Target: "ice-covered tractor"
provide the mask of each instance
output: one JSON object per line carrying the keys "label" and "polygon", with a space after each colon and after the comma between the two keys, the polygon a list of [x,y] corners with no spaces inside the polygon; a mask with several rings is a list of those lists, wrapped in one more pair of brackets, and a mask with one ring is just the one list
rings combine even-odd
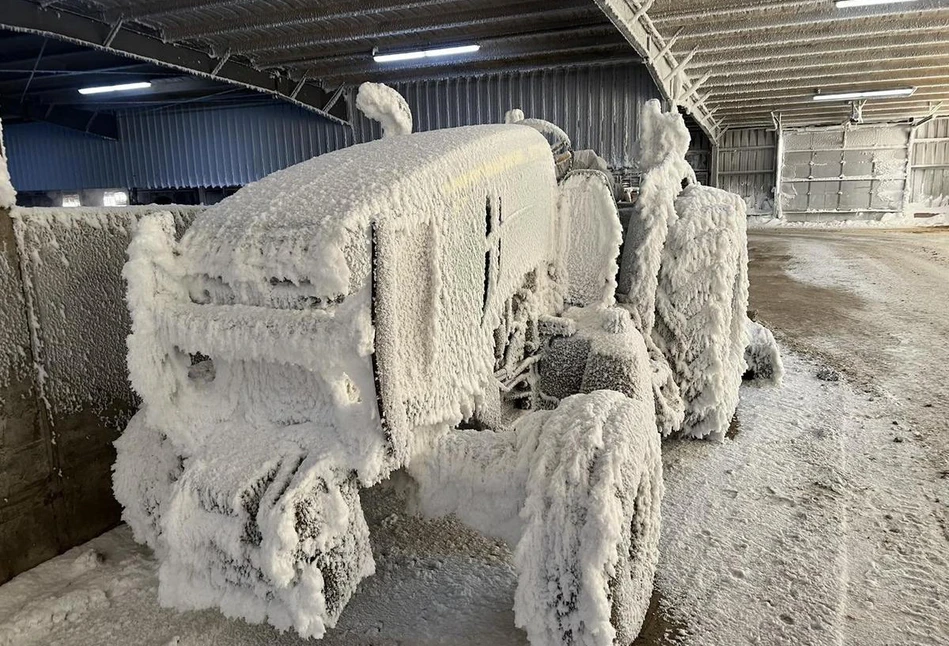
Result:
{"label": "ice-covered tractor", "polygon": [[170,218],[146,217],[133,238],[125,271],[134,331],[129,338],[129,375],[144,404],[116,445],[115,491],[137,539],[151,545],[160,559],[160,601],[181,609],[219,607],[225,614],[317,637],[334,625],[361,580],[375,571],[359,492],[400,472],[413,478],[417,507],[427,515],[455,514],[475,528],[510,543],[518,576],[514,616],[533,644],[629,644],[639,631],[649,601],[657,559],[662,482],[657,410],[678,396],[672,373],[633,304],[616,305],[614,295],[622,234],[609,178],[598,170],[559,170],[546,137],[525,124],[468,127],[392,137],[327,154],[266,177],[201,214],[178,242]]}

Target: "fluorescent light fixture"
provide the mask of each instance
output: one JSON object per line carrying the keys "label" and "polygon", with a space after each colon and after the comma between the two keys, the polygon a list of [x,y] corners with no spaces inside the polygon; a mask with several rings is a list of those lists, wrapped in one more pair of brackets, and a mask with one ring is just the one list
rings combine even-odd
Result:
{"label": "fluorescent light fixture", "polygon": [[910,2],[914,2],[917,0],[836,0],[836,8],[845,8],[867,6],[887,4],[905,3]]}
{"label": "fluorescent light fixture", "polygon": [[385,54],[380,54],[374,53],[373,58],[375,62],[382,63],[448,56],[477,52],[480,48],[478,44],[468,45],[404,52]]}
{"label": "fluorescent light fixture", "polygon": [[78,90],[80,94],[86,95],[106,93],[131,90],[139,89],[143,89],[151,87],[151,82],[135,82],[134,83],[130,83],[106,86],[102,86],[82,88]]}
{"label": "fluorescent light fixture", "polygon": [[864,99],[883,98],[906,97],[911,96],[916,90],[915,86],[910,88],[906,88],[882,90],[857,91],[831,94],[816,94],[812,97],[814,101],[846,101]]}

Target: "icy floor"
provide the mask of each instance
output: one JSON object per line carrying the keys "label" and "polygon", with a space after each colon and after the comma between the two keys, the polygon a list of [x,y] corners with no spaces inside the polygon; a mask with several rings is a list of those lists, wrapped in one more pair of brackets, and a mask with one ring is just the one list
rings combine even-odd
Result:
{"label": "icy floor", "polygon": [[[657,583],[663,620],[642,639],[642,645],[815,645],[896,646],[949,644],[949,432],[946,390],[949,356],[949,234],[778,232],[752,234],[752,305],[773,324],[786,343],[814,358],[785,351],[787,375],[782,389],[743,387],[737,425],[725,443],[674,442],[664,445],[666,479],[662,554]],[[453,645],[505,646],[527,642],[513,626],[513,577],[508,550],[450,521],[428,522],[404,516],[390,493],[376,492],[366,499],[379,573],[365,582],[326,643],[334,646]],[[121,527],[0,587],[0,644],[123,644],[170,645],[303,644],[297,637],[204,612],[179,614],[157,607],[155,561]],[[816,374],[829,366],[842,374],[837,381],[820,380]]]}

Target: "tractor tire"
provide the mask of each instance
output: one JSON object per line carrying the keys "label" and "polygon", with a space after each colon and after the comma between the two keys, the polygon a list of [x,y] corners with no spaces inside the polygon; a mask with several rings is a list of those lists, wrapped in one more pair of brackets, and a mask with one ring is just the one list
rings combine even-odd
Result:
{"label": "tractor tire", "polygon": [[676,201],[677,220],[670,225],[663,252],[655,303],[656,317],[652,337],[668,362],[684,403],[685,413],[679,435],[691,438],[722,439],[736,410],[747,342],[748,272],[745,205],[739,197],[721,190],[693,184],[684,189]]}
{"label": "tractor tire", "polygon": [[639,634],[651,597],[658,556],[661,500],[663,491],[660,437],[656,430],[652,398],[631,399],[615,391],[598,391],[565,398],[555,410],[531,413],[516,424],[520,442],[534,443],[521,518],[525,525],[514,554],[519,583],[515,595],[515,623],[526,630],[531,644],[575,646],[629,645]]}

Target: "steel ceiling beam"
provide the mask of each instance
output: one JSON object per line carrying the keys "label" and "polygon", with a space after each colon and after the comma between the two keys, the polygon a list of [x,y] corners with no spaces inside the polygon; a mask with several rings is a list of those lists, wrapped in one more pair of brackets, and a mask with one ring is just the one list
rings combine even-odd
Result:
{"label": "steel ceiling beam", "polygon": [[650,12],[654,24],[664,28],[670,25],[685,23],[693,23],[697,21],[717,20],[728,21],[754,13],[773,15],[777,12],[786,11],[797,12],[809,8],[818,8],[826,4],[826,0],[784,0],[777,2],[758,2],[736,6],[722,6],[698,8],[694,8],[694,3],[689,3],[690,9],[682,10],[677,7],[667,11],[656,9]]}
{"label": "steel ceiling beam", "polygon": [[480,51],[444,59],[423,59],[382,65],[374,62],[370,52],[363,51],[353,54],[314,59],[305,59],[299,62],[284,62],[286,66],[304,68],[309,76],[317,78],[388,71],[397,72],[413,68],[434,68],[458,65],[470,62],[502,60],[574,50],[604,49],[608,48],[619,49],[626,46],[626,42],[610,24],[597,28],[575,28],[497,38],[479,41]]}
{"label": "steel ceiling beam", "polygon": [[[714,105],[723,108],[728,106],[773,104],[778,103],[785,105],[794,102],[809,102],[813,101],[814,92],[803,89],[803,91],[778,95],[746,96],[735,96],[731,97],[719,95],[714,98]],[[944,76],[939,79],[928,83],[912,96],[920,96],[931,91],[949,88],[949,76]],[[887,81],[859,86],[861,90],[888,89],[893,87],[892,83]],[[854,89],[849,87],[831,88],[822,85],[825,94],[842,92]]]}
{"label": "steel ceiling beam", "polygon": [[[752,85],[761,81],[810,79],[815,87],[820,87],[822,79],[831,78],[841,78],[852,79],[854,86],[858,86],[861,80],[865,75],[853,69],[841,71],[840,63],[830,62],[818,62],[813,64],[803,64],[798,67],[778,67],[768,68],[757,73],[752,70],[737,70],[719,73],[713,70],[709,87],[736,86]],[[913,60],[877,61],[867,60],[868,67],[872,64],[873,73],[892,72],[897,73],[908,70],[931,69],[944,69],[949,62],[949,57],[942,55],[934,55],[918,65],[912,65]]]}
{"label": "steel ceiling beam", "polygon": [[[924,115],[928,112],[932,104],[927,102],[902,106],[877,106],[867,110],[869,106],[865,106],[863,110],[864,114],[870,116],[883,114],[890,115],[901,115],[907,118]],[[802,110],[779,110],[782,117],[786,119],[794,118],[807,119],[821,119],[841,117],[849,118],[852,113],[849,104],[838,109]],[[723,120],[730,124],[736,124],[763,117],[779,111],[769,110],[757,110],[726,113],[722,115]]]}
{"label": "steel ceiling beam", "polygon": [[638,5],[631,0],[595,0],[597,5],[623,35],[634,50],[640,55],[664,98],[673,104],[683,106],[708,136],[713,143],[718,141],[720,128],[708,107],[702,104],[698,91],[700,83],[689,78],[663,36],[652,23],[647,11],[652,3],[648,0],[640,0]]}
{"label": "steel ceiling beam", "polygon": [[942,64],[894,68],[883,70],[867,71],[856,77],[852,71],[838,72],[823,71],[819,77],[793,74],[770,74],[764,79],[738,80],[726,78],[716,82],[711,81],[706,85],[717,94],[734,94],[777,91],[785,88],[802,87],[814,88],[818,87],[847,85],[854,88],[863,80],[870,82],[882,80],[892,80],[896,82],[916,76],[928,76],[934,73],[939,76],[943,76],[946,66]]}
{"label": "steel ceiling beam", "polygon": [[901,58],[918,56],[942,50],[949,58],[949,42],[937,42],[932,39],[917,40],[895,39],[893,43],[887,40],[874,43],[874,39],[863,39],[834,40],[835,47],[815,47],[813,43],[784,49],[759,52],[754,55],[735,54],[730,58],[721,54],[711,55],[700,52],[693,60],[695,69],[724,68],[755,65],[785,59],[796,61],[817,58],[843,60],[859,57],[866,61],[869,55],[874,59],[881,58]]}
{"label": "steel ceiling beam", "polygon": [[[235,53],[245,54],[264,64],[272,64],[288,56],[293,57],[298,49],[316,46],[337,47],[361,43],[371,49],[373,45],[383,46],[382,41],[388,39],[387,47],[398,48],[400,39],[406,43],[401,47],[434,46],[449,42],[470,41],[478,38],[498,35],[498,31],[506,26],[514,27],[509,33],[542,30],[550,23],[555,27],[562,27],[601,23],[603,16],[590,9],[586,0],[570,0],[569,5],[551,9],[545,4],[538,5],[536,1],[506,5],[503,13],[485,15],[483,8],[478,7],[454,13],[440,14],[427,20],[416,16],[390,21],[384,24],[352,29],[343,33],[305,33],[297,38],[285,38],[275,42],[272,35],[264,34],[245,41],[228,41],[227,46]],[[458,33],[440,34],[445,31]]]}
{"label": "steel ceiling beam", "polygon": [[113,115],[99,113],[66,106],[45,104],[40,102],[28,100],[21,103],[4,104],[3,115],[4,120],[13,117],[50,123],[73,130],[83,132],[110,140],[117,140],[119,135],[117,121]]}
{"label": "steel ceiling beam", "polygon": [[111,24],[121,20],[128,22],[139,21],[174,14],[179,14],[193,11],[240,4],[245,4],[255,0],[149,0],[139,1],[123,0],[119,2],[109,4],[104,10],[104,19]]}
{"label": "steel ceiling beam", "polygon": [[[838,125],[845,122],[850,122],[849,114],[842,114],[837,117],[829,117],[816,121],[812,118],[789,118],[785,125],[795,128],[802,128],[812,126]],[[897,113],[888,114],[879,113],[866,115],[864,123],[869,125],[898,122],[899,121],[916,123],[927,115],[919,114],[909,115]],[[730,123],[729,128],[734,129],[757,128],[764,128],[773,129],[771,117],[758,117],[737,123]],[[949,115],[949,110],[944,108],[934,114],[938,116]]]}
{"label": "steel ceiling beam", "polygon": [[642,62],[641,58],[629,49],[625,42],[616,48],[598,49],[586,52],[569,49],[564,52],[551,51],[542,56],[535,54],[509,59],[499,59],[488,61],[480,61],[435,67],[410,68],[397,72],[387,70],[351,75],[325,77],[325,81],[329,86],[340,85],[355,85],[364,81],[373,81],[390,83],[477,76],[513,71],[521,72],[536,71],[547,69],[611,63],[633,64]]}
{"label": "steel ceiling beam", "polygon": [[[949,19],[949,7],[937,4],[924,7],[905,4],[870,6],[867,11],[858,16],[851,15],[838,11],[815,15],[792,14],[791,19],[775,20],[773,16],[766,14],[759,18],[738,21],[732,20],[725,22],[722,28],[711,27],[710,22],[694,21],[687,28],[682,40],[700,40],[730,37],[746,37],[757,32],[764,32],[768,35],[786,33],[795,33],[820,27],[835,31],[843,38],[849,30],[860,30],[881,33],[886,33],[888,24],[894,27],[906,27],[914,24],[918,25],[921,18],[931,21]],[[893,11],[891,7],[902,7],[901,11]],[[881,16],[888,18],[884,23],[880,21]]]}
{"label": "steel ceiling beam", "polygon": [[[783,114],[813,114],[825,112],[850,111],[850,102],[829,104],[793,105],[782,107],[778,110],[767,106],[742,109],[734,108],[724,111],[724,115],[745,114],[756,114],[768,112],[779,112]],[[864,107],[864,111],[898,110],[902,109],[911,110],[926,107],[944,100],[949,93],[945,92],[936,93],[915,101],[900,100],[886,101],[879,100],[868,101]]]}
{"label": "steel ceiling beam", "polygon": [[[783,35],[772,40],[748,39],[737,40],[730,36],[717,39],[707,38],[701,43],[701,53],[709,55],[722,55],[750,50],[756,53],[774,51],[778,51],[791,46],[808,46],[823,47],[822,43],[833,42],[843,42],[860,38],[879,38],[881,34],[879,28],[856,30],[843,29],[836,27],[793,32],[791,37]],[[931,24],[907,23],[903,25],[888,24],[885,34],[897,38],[911,38],[929,34],[937,42],[944,40],[944,35],[949,29],[949,21],[944,20]],[[676,48],[677,53],[683,48]]]}
{"label": "steel ceiling beam", "polygon": [[[210,79],[270,94],[316,113],[340,124],[345,124],[347,107],[342,103],[337,103],[330,112],[323,111],[322,106],[327,104],[332,95],[312,83],[306,83],[295,92],[297,81],[263,72],[230,59],[221,67],[218,59],[204,52],[165,43],[156,38],[124,29],[114,30],[114,26],[86,17],[60,10],[45,9],[29,0],[4,0],[4,11],[0,16],[0,26],[15,31],[34,33],[64,39],[101,50],[159,64]],[[104,44],[111,36],[111,41],[108,46]]]}
{"label": "steel ceiling beam", "polygon": [[[860,78],[862,70],[853,66],[860,64],[869,66],[872,62],[872,69],[881,70],[903,66],[909,61],[919,61],[928,64],[949,62],[949,52],[921,53],[914,56],[899,56],[884,58],[878,58],[868,54],[861,58],[857,56],[840,59],[823,58],[815,60],[777,61],[773,64],[761,63],[731,67],[713,65],[696,67],[692,72],[697,75],[710,70],[713,77],[733,78],[737,76],[750,76],[759,78],[771,72],[797,72],[808,70],[831,69],[829,70],[848,72],[856,79]],[[815,78],[821,78],[819,72]]]}
{"label": "steel ceiling beam", "polygon": [[298,8],[271,11],[252,20],[245,16],[220,20],[213,23],[200,23],[179,27],[169,26],[163,30],[164,38],[173,42],[182,40],[214,38],[254,31],[262,31],[274,28],[294,27],[329,21],[371,17],[379,14],[401,11],[424,9],[438,5],[440,13],[448,2],[441,0],[415,0],[394,3],[390,0],[364,0],[358,3],[347,0],[346,2],[331,4],[318,4],[314,8],[302,10]]}
{"label": "steel ceiling beam", "polygon": [[[768,114],[779,112],[783,115],[788,116],[816,117],[830,115],[849,115],[853,112],[850,104],[831,108],[783,107],[778,111],[772,107],[723,111],[720,115],[723,120],[730,123]],[[930,106],[947,99],[949,95],[938,97],[934,96],[931,101],[924,101],[902,105],[871,106],[868,104],[863,107],[863,114],[873,114],[881,112],[896,112],[904,114],[908,117],[925,113],[929,110]]]}

